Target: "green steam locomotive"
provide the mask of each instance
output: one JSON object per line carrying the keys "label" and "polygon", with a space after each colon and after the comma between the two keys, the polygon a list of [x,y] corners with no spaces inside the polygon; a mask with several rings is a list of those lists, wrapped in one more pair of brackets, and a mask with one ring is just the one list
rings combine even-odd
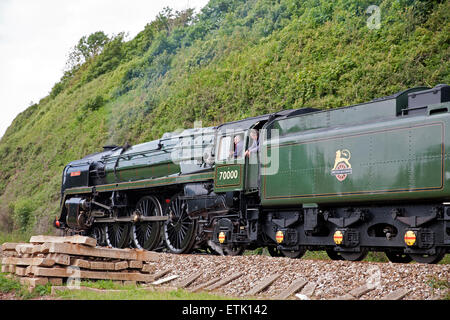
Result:
{"label": "green steam locomotive", "polygon": [[105,146],[103,151],[69,163],[63,171],[60,216],[54,220],[54,226],[66,232],[86,234],[96,238],[99,244],[122,248],[128,247],[184,253],[199,250],[228,255],[241,254],[244,250],[267,247],[271,255],[299,258],[308,250],[325,250],[331,259],[362,260],[369,251],[382,251],[393,262],[407,262],[438,263],[450,249],[450,157],[445,145],[450,144],[450,85],[438,85],[434,88],[418,87],[365,103],[336,109],[320,110],[309,108],[289,110],[222,124],[216,127],[198,128],[164,134],[160,139],[137,145]]}

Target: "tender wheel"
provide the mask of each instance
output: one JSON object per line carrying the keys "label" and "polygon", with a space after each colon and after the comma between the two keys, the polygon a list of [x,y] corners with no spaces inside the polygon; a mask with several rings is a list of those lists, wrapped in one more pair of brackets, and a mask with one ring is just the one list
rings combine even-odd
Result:
{"label": "tender wheel", "polygon": [[281,250],[282,255],[289,258],[294,258],[299,259],[306,253],[306,249],[302,248],[298,249],[300,250]]}
{"label": "tender wheel", "polygon": [[[136,248],[149,250],[153,250],[159,244],[160,240],[162,223],[160,222],[137,222],[132,225],[131,230],[131,237],[134,244]],[[162,216],[162,210],[161,205],[157,198],[150,196],[145,196],[139,200],[136,206],[136,211],[139,216],[147,217],[150,216]]]}
{"label": "tender wheel", "polygon": [[409,254],[410,257],[415,261],[421,263],[431,264],[435,264],[439,262],[445,255],[445,248],[439,248],[441,247],[437,248],[436,249],[436,253],[432,255],[420,254]]}
{"label": "tender wheel", "polygon": [[177,254],[184,253],[189,253],[193,248],[195,241],[197,225],[195,220],[192,220],[187,213],[187,206],[186,202],[178,196],[173,196],[166,209],[165,215],[167,215],[168,219],[164,224],[164,239],[167,246],[170,251]]}
{"label": "tender wheel", "polygon": [[326,252],[329,258],[332,260],[338,261],[339,260],[343,260],[345,259],[341,256],[340,252],[338,252],[334,251],[331,247],[331,249],[326,249]]}
{"label": "tender wheel", "polygon": [[357,252],[340,252],[340,254],[342,257],[344,259],[348,261],[360,261],[364,259],[367,255],[368,253],[368,249],[364,248],[362,248],[361,251]]}
{"label": "tender wheel", "polygon": [[397,263],[408,263],[412,261],[412,258],[407,254],[402,252],[390,251],[385,251],[385,255],[386,255],[390,262]]}
{"label": "tender wheel", "polygon": [[130,223],[110,223],[105,226],[106,245],[117,248],[125,248],[129,246],[130,242],[129,234],[130,232]]}

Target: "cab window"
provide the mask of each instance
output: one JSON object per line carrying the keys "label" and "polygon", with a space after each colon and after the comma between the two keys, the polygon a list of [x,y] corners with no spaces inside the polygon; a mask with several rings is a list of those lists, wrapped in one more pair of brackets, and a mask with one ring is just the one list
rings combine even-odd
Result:
{"label": "cab window", "polygon": [[221,137],[219,145],[218,156],[217,160],[222,161],[228,159],[230,155],[231,146],[232,138],[231,136],[223,136],[225,137]]}
{"label": "cab window", "polygon": [[244,135],[242,133],[229,136],[224,136],[220,138],[218,155],[217,161],[223,161],[229,159],[233,159],[242,158],[244,154]]}

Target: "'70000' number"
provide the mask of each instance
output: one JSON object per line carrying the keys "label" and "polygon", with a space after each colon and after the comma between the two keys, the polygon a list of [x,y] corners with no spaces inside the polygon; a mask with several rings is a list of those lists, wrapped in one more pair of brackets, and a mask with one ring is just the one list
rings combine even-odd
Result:
{"label": "'70000' number", "polygon": [[238,178],[238,170],[231,170],[227,171],[223,171],[219,172],[219,180],[223,180],[236,179]]}

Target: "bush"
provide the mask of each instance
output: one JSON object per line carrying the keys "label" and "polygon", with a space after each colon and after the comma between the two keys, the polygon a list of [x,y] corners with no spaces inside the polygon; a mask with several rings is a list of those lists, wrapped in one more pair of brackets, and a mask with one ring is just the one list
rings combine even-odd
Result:
{"label": "bush", "polygon": [[97,110],[105,104],[105,100],[102,96],[98,95],[97,96],[93,98],[89,98],[85,104],[82,108],[85,111],[95,111]]}
{"label": "bush", "polygon": [[13,217],[16,227],[18,227],[21,232],[25,232],[28,228],[31,222],[33,214],[34,208],[34,203],[32,200],[28,199],[22,199],[20,200],[19,200],[13,204]]}

